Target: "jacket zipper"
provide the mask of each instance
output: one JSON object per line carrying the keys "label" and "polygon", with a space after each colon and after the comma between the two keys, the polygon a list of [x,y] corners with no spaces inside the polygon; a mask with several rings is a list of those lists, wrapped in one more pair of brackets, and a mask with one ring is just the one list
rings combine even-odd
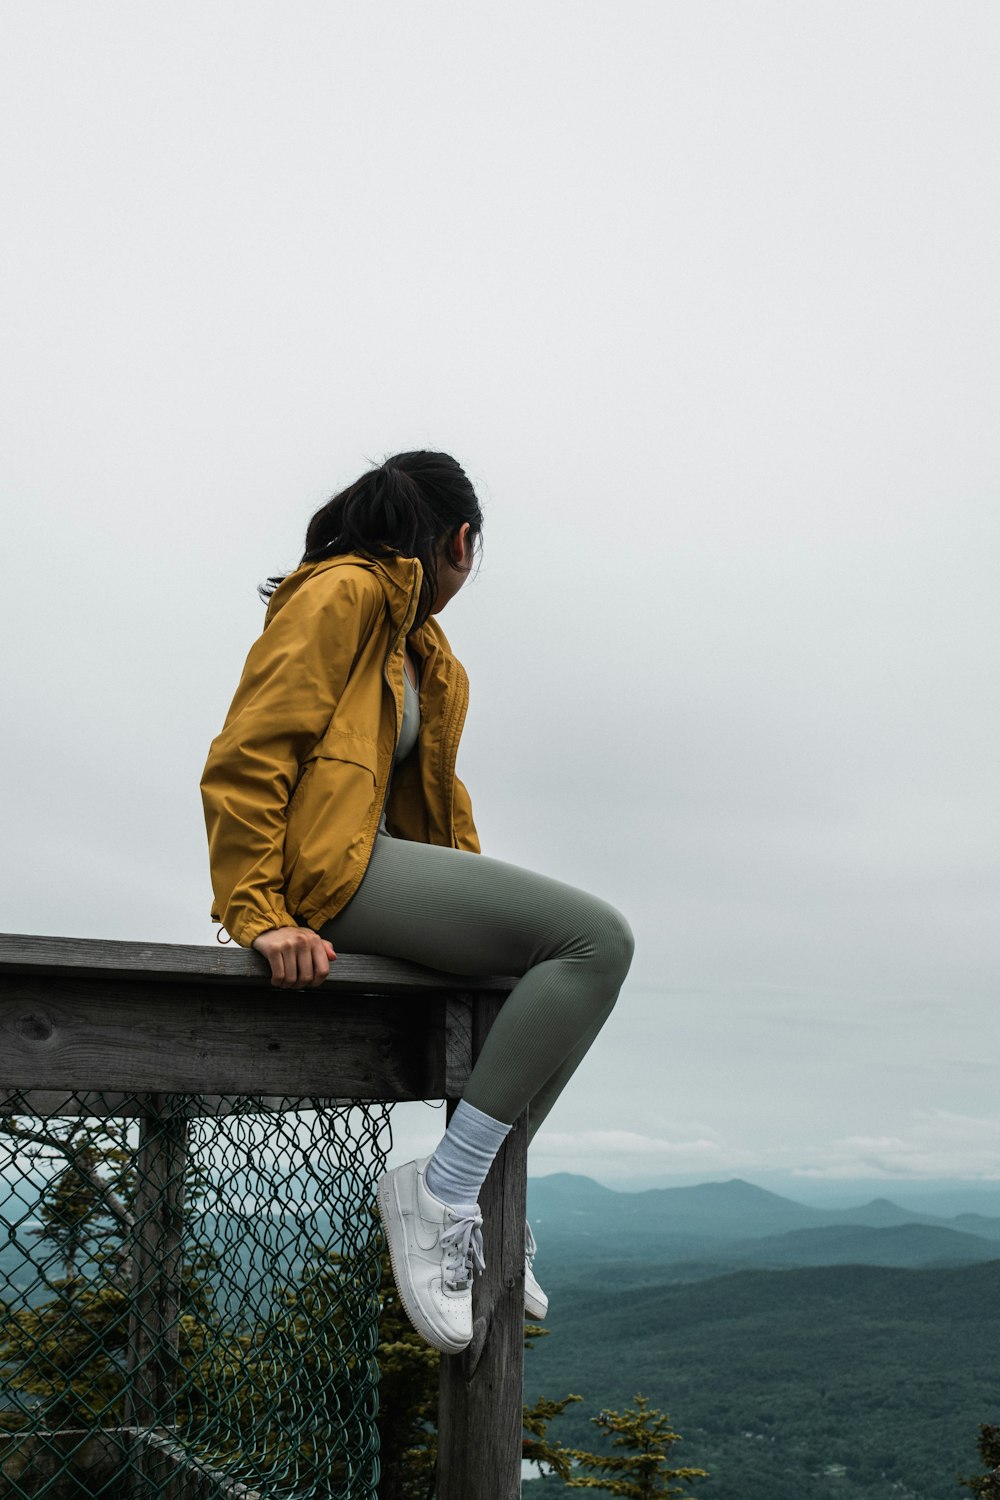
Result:
{"label": "jacket zipper", "polygon": [[[398,706],[392,684],[390,680],[388,668],[403,632],[399,630],[393,640],[383,668],[383,677],[390,691],[390,695],[392,699],[395,725],[394,734],[393,750],[385,783],[379,815],[376,821],[374,837],[377,837],[378,830],[385,812],[395,755],[395,751],[398,746],[401,729]],[[369,848],[369,859],[372,852]]]}
{"label": "jacket zipper", "polygon": [[464,669],[456,661],[451,664],[451,680],[450,684],[451,708],[446,724],[446,732],[443,737],[441,765],[442,773],[442,790],[449,794],[447,802],[451,847],[455,847],[454,809],[455,775],[458,746],[468,707],[467,682],[461,692]]}
{"label": "jacket zipper", "polygon": [[403,630],[399,630],[393,639],[383,669],[383,677],[390,691],[393,703],[395,722],[395,728],[393,752],[378,817],[373,826],[373,830],[364,865],[360,873],[349,889],[344,906],[352,898],[361,882],[368,867],[378,834],[378,828],[387,803],[389,786],[395,751],[401,729],[398,709],[388,672],[388,667]]}

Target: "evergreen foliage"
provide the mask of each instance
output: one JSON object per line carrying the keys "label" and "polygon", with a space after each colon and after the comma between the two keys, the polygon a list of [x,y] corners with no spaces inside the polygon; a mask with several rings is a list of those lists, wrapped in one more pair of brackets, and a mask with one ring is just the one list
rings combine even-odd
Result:
{"label": "evergreen foliage", "polygon": [[437,1456],[437,1414],[440,1355],[414,1331],[396,1291],[387,1248],[381,1257],[381,1307],[378,1356],[379,1374],[378,1426],[380,1446],[380,1500],[427,1500],[433,1493]]}
{"label": "evergreen foliage", "polygon": [[960,1482],[969,1489],[982,1500],[1000,1500],[1000,1426],[985,1424],[980,1428],[979,1452],[982,1463],[987,1467],[988,1472],[982,1475],[964,1479]]}
{"label": "evergreen foliage", "polygon": [[[647,1397],[635,1394],[635,1405],[622,1411],[604,1410],[590,1420],[602,1432],[612,1436],[612,1454],[599,1454],[570,1449],[570,1458],[576,1466],[597,1470],[597,1475],[573,1475],[566,1480],[568,1488],[599,1489],[627,1500],[660,1500],[688,1496],[687,1481],[708,1476],[704,1469],[690,1467],[676,1468],[670,1467],[670,1448],[682,1439],[673,1431],[667,1414],[650,1407]],[[674,1485],[673,1480],[683,1480],[683,1486]]]}
{"label": "evergreen foliage", "polygon": [[548,1436],[548,1427],[553,1420],[562,1415],[570,1404],[582,1401],[580,1396],[571,1394],[557,1402],[541,1396],[532,1406],[525,1406],[523,1410],[523,1428],[528,1435],[523,1439],[522,1456],[525,1461],[537,1464],[541,1476],[547,1469],[565,1482],[571,1478],[573,1465],[571,1451]]}

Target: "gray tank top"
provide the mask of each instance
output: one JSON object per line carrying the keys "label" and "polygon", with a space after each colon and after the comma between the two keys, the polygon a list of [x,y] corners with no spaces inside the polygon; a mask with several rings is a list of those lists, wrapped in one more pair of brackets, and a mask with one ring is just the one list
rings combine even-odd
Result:
{"label": "gray tank top", "polygon": [[[419,696],[418,689],[413,686],[404,671],[404,706],[399,741],[395,752],[393,764],[398,764],[412,752],[416,744],[419,732],[420,722]],[[384,806],[377,833],[389,836],[385,821],[385,811]]]}

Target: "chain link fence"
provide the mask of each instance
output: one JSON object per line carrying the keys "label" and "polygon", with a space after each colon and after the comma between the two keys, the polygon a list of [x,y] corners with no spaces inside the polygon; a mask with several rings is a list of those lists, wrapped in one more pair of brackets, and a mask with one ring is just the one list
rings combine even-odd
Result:
{"label": "chain link fence", "polygon": [[378,1494],[377,1351],[381,1240],[373,1191],[391,1146],[391,1104],[240,1096],[74,1094],[36,1114],[17,1112],[17,1100],[5,1099],[0,1119],[0,1500],[57,1500],[239,1497],[248,1500],[365,1500]]}

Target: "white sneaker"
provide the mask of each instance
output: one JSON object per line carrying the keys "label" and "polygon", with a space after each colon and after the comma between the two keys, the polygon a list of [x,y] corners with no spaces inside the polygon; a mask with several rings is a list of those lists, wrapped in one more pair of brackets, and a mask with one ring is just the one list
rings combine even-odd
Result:
{"label": "white sneaker", "polygon": [[536,1320],[545,1320],[548,1308],[548,1299],[534,1276],[532,1263],[537,1247],[530,1225],[526,1220],[525,1227],[525,1275],[524,1306],[525,1314]]}
{"label": "white sneaker", "polygon": [[464,1215],[433,1196],[425,1186],[424,1173],[429,1157],[390,1170],[380,1178],[377,1188],[377,1202],[398,1292],[412,1325],[431,1346],[451,1355],[465,1350],[472,1338],[472,1281],[475,1268],[485,1269],[482,1248],[482,1217],[477,1208],[474,1216]]}

